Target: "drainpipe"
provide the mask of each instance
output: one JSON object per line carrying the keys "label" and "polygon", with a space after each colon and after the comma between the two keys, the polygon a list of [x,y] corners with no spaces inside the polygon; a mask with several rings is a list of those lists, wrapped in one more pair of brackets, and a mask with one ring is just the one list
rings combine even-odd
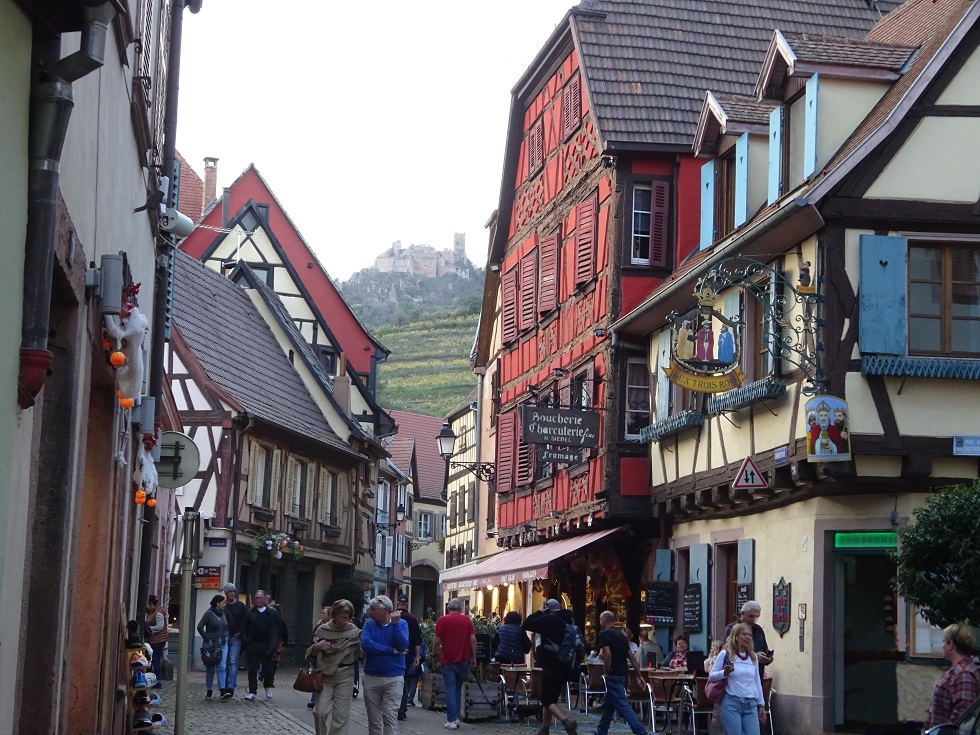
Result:
{"label": "drainpipe", "polygon": [[[476,405],[475,430],[475,450],[477,467],[482,461],[482,439],[483,391],[485,374],[482,372],[477,375],[478,381]],[[480,502],[480,488],[481,480],[477,474],[475,486],[473,539],[475,558],[479,560]],[[488,503],[491,501],[488,493]]]}
{"label": "drainpipe", "polygon": [[229,558],[228,581],[237,585],[236,579],[237,561],[237,529],[240,506],[241,467],[245,435],[251,431],[254,426],[254,419],[247,411],[243,411],[231,421],[238,433],[238,441],[234,461],[234,466],[232,474],[232,480],[234,484],[232,496],[232,511],[229,525],[231,533]]}
{"label": "drainpipe", "polygon": [[32,87],[29,138],[28,219],[26,231],[21,349],[18,382],[18,403],[22,409],[32,407],[45,382],[53,356],[48,347],[55,238],[59,199],[60,161],[73,106],[72,83],[103,66],[108,25],[118,12],[111,2],[95,7],[85,7],[80,49],[60,60],[61,39],[37,45],[37,58],[41,67]]}

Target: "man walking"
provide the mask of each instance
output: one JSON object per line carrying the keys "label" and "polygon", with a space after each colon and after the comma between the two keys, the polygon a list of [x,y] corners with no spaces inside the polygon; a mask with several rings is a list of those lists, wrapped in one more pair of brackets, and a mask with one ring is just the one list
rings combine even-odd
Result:
{"label": "man walking", "polygon": [[447,709],[447,722],[443,727],[454,730],[459,728],[462,686],[471,666],[476,667],[476,639],[475,628],[471,619],[462,613],[463,604],[461,599],[455,597],[447,604],[447,614],[437,620],[434,632],[433,658],[438,656],[440,663],[446,691]]}
{"label": "man walking", "polygon": [[407,720],[407,708],[410,703],[414,706],[414,699],[421,674],[421,629],[418,619],[408,612],[408,597],[401,593],[396,600],[401,619],[407,623],[409,640],[408,652],[406,656],[406,662],[403,692],[397,717],[398,721]]}
{"label": "man walking", "polygon": [[524,630],[539,634],[541,638],[541,644],[535,651],[535,663],[542,668],[541,685],[542,726],[537,735],[550,735],[550,726],[553,718],[561,722],[569,735],[576,735],[578,722],[558,706],[560,694],[570,680],[571,670],[558,659],[558,654],[567,624],[575,624],[571,611],[562,609],[558,600],[549,598],[541,610],[535,612],[528,616],[523,625]]}
{"label": "man walking", "polygon": [[226,664],[226,680],[225,689],[221,690],[220,698],[228,699],[233,697],[237,686],[237,678],[239,667],[239,660],[243,642],[242,638],[246,616],[248,611],[245,605],[238,599],[235,584],[227,583],[222,589],[225,595],[226,606],[225,613],[229,631],[228,646],[228,654]]}
{"label": "man walking", "polygon": [[752,628],[754,649],[759,665],[760,678],[764,678],[764,667],[772,663],[764,630],[757,622],[761,614],[762,609],[760,603],[751,599],[742,605],[739,620],[729,624],[726,628],[723,642],[723,646],[737,622],[745,623]]}
{"label": "man walking", "polygon": [[275,670],[272,655],[279,643],[280,627],[280,617],[277,610],[268,605],[268,599],[264,590],[257,590],[254,597],[254,606],[247,612],[243,629],[248,667],[248,683],[249,691],[244,699],[255,700],[258,687],[258,671],[261,665],[263,672],[263,683],[267,700],[273,698]]}
{"label": "man walking", "polygon": [[648,732],[639,720],[629,701],[627,694],[627,686],[629,674],[629,663],[634,667],[635,675],[639,676],[639,665],[625,635],[614,626],[615,614],[610,611],[604,611],[600,616],[599,621],[601,630],[596,639],[596,647],[600,650],[605,672],[606,692],[603,704],[603,713],[594,735],[607,735],[614,715],[618,713],[624,718],[634,735],[648,735]]}
{"label": "man walking", "polygon": [[368,735],[398,735],[397,712],[403,692],[406,657],[409,647],[408,625],[397,612],[393,615],[393,603],[386,595],[380,595],[370,601],[361,636],[361,645],[365,658],[362,688],[368,719]]}
{"label": "man walking", "polygon": [[148,633],[145,642],[150,644],[152,651],[151,661],[153,674],[157,677],[153,688],[162,688],[163,672],[162,660],[164,651],[168,640],[168,630],[166,613],[159,603],[158,598],[154,595],[149,595],[145,617]]}

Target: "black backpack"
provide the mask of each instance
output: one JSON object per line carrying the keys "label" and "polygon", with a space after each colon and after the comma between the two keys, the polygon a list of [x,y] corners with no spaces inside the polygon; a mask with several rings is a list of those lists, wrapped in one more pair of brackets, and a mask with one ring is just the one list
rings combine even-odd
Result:
{"label": "black backpack", "polygon": [[585,656],[585,638],[574,623],[565,624],[561,642],[558,647],[557,656],[558,663],[576,670],[584,660]]}

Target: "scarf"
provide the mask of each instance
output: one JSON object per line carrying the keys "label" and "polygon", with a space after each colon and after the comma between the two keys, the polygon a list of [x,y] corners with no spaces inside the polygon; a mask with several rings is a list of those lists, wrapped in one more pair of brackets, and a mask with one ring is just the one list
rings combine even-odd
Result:
{"label": "scarf", "polygon": [[311,646],[306,653],[307,658],[316,657],[316,669],[328,677],[335,674],[340,666],[352,664],[358,659],[360,652],[360,640],[361,630],[351,622],[342,627],[336,625],[332,620],[317,627],[314,636],[314,643],[327,639],[333,645],[328,651],[319,651]]}

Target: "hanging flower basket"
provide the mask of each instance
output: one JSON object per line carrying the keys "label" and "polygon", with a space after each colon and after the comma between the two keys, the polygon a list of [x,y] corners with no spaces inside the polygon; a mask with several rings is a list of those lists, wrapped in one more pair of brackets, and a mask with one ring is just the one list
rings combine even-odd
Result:
{"label": "hanging flower basket", "polygon": [[293,539],[285,532],[274,533],[268,532],[256,537],[250,544],[252,561],[257,561],[261,554],[267,554],[276,559],[280,559],[287,553],[297,559],[303,556],[305,549],[298,540]]}

